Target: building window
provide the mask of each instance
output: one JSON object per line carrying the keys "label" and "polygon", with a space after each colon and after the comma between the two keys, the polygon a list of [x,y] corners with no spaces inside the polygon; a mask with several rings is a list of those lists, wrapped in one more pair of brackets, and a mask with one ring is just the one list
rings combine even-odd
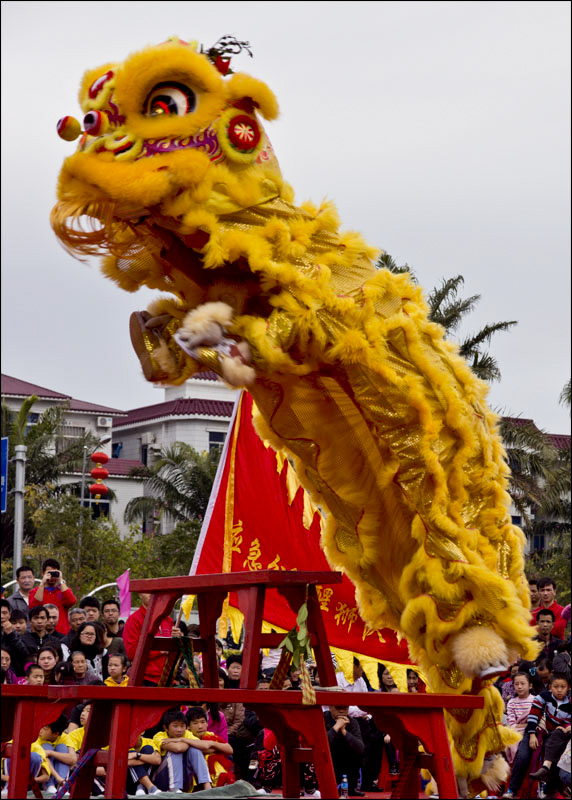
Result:
{"label": "building window", "polygon": [[148,454],[149,446],[146,444],[142,444],[141,447],[141,461],[146,467],[148,464]]}
{"label": "building window", "polygon": [[514,514],[511,518],[512,524],[513,524],[520,527],[522,522],[522,518],[520,515],[514,516]]}
{"label": "building window", "polygon": [[26,435],[32,426],[38,423],[40,417],[40,413],[33,413],[33,412],[28,414],[27,424],[25,430]]}
{"label": "building window", "polygon": [[123,442],[117,442],[112,444],[112,458],[120,458],[120,454],[123,446]]}
{"label": "building window", "polygon": [[544,551],[545,547],[545,539],[544,534],[537,534],[539,535],[534,535],[533,540],[533,547],[534,551],[539,552]]}
{"label": "building window", "polygon": [[226,436],[226,432],[209,431],[209,452],[215,449],[222,450],[225,440]]}

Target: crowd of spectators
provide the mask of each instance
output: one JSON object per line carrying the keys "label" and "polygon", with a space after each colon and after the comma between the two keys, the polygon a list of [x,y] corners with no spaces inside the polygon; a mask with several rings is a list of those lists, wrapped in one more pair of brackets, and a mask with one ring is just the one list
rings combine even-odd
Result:
{"label": "crowd of spectators", "polygon": [[[151,595],[140,593],[141,606],[124,620],[120,618],[120,604],[113,598],[84,597],[79,601],[65,581],[56,558],[44,561],[39,585],[34,589],[34,573],[28,566],[18,568],[16,591],[1,600],[2,648],[1,657],[2,683],[37,685],[48,684],[126,686]],[[281,785],[281,764],[275,733],[262,727],[254,711],[239,703],[182,705],[167,711],[158,725],[141,733],[129,755],[127,793],[145,794],[219,786],[245,778],[261,792],[270,792]],[[556,602],[556,585],[550,577],[530,581],[532,611],[540,652],[535,662],[517,661],[495,683],[506,707],[503,722],[523,736],[519,743],[507,748],[505,755],[512,772],[503,797],[517,797],[525,779],[545,782],[548,793],[570,789],[570,634],[566,627],[570,620],[570,605],[564,608]],[[378,730],[372,718],[357,706],[333,704],[322,710],[338,785],[346,778],[350,797],[383,791],[377,780],[384,759],[390,779],[400,773],[399,755],[388,733]],[[72,780],[92,705],[86,702],[67,709],[67,714],[40,730],[32,749],[31,774],[46,793],[55,793],[66,780]],[[351,681],[340,669],[336,674],[338,687],[346,692],[399,692],[389,667],[378,664],[377,685],[373,687],[356,657]],[[243,661],[239,647],[229,634],[227,641],[217,640],[220,688],[239,688]],[[201,655],[194,655],[192,663],[182,660],[172,682],[176,687],[202,685]],[[268,690],[280,658],[280,650],[261,651],[258,690]],[[159,686],[167,654],[151,651],[142,681],[145,686]],[[157,634],[172,637],[198,636],[197,627],[165,618]],[[320,797],[313,765],[301,765],[301,782],[306,796]],[[415,669],[407,669],[407,689],[411,694],[426,689]],[[291,668],[280,689],[300,690],[300,669]],[[98,766],[92,794],[104,793],[105,769]],[[3,759],[2,782],[7,781],[11,759]],[[313,684],[318,684],[314,663],[307,662]]]}

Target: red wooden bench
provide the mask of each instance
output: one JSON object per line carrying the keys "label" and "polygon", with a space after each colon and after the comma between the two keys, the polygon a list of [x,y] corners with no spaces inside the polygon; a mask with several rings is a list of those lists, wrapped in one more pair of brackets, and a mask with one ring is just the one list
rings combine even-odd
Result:
{"label": "red wooden bench", "polygon": [[[260,647],[277,646],[284,634],[263,634],[261,630],[266,592],[272,589],[282,593],[295,615],[303,601],[308,603],[308,627],[322,687],[337,685],[315,585],[341,582],[340,573],[261,571],[215,575],[189,576],[131,581],[132,590],[152,593],[130,675],[130,685],[123,688],[96,686],[3,686],[2,741],[14,738],[12,767],[7,796],[14,798],[25,796],[29,777],[30,745],[42,725],[55,719],[70,701],[92,700],[92,709],[81,753],[109,744],[105,797],[114,798],[123,796],[126,778],[128,751],[141,731],[157,723],[165,709],[190,702],[241,702],[254,709],[263,726],[274,731],[282,755],[283,796],[299,798],[300,788],[299,762],[310,759],[314,764],[322,797],[337,797],[337,788],[321,706],[358,705],[372,714],[377,726],[390,734],[401,755],[402,770],[391,797],[418,796],[418,769],[425,765],[433,774],[441,797],[457,798],[457,789],[444,720],[444,708],[483,708],[483,698],[463,695],[360,693],[316,690],[316,705],[303,705],[301,691],[256,690]],[[149,650],[179,650],[175,639],[154,636],[160,624],[182,594],[196,594],[198,599],[200,639],[193,639],[193,649],[202,652],[205,689],[154,688],[141,686]],[[245,614],[245,637],[241,689],[219,689],[215,645],[216,623],[228,592],[236,592],[240,609]],[[70,794],[72,798],[89,797],[97,763],[92,760],[79,774]],[[423,744],[426,754],[419,754],[419,741]],[[300,736],[306,746],[300,748]]]}

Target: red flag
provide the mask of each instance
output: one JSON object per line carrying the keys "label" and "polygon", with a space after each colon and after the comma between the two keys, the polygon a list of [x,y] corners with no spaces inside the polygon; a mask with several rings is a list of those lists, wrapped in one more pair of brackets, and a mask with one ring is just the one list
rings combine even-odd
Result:
{"label": "red flag", "polygon": [[[285,457],[264,444],[254,429],[252,421],[252,396],[243,391],[237,402],[191,569],[191,575],[266,569],[311,571],[331,569],[320,546],[321,516],[296,478],[293,468]],[[374,631],[366,627],[358,612],[353,583],[345,575],[341,585],[317,587],[330,646],[384,661],[409,663],[406,641],[398,643],[396,633],[389,629]],[[290,629],[295,623],[294,615],[277,590],[267,592],[264,617],[267,622],[283,629]],[[231,607],[237,608],[236,595],[231,594],[229,600]]]}

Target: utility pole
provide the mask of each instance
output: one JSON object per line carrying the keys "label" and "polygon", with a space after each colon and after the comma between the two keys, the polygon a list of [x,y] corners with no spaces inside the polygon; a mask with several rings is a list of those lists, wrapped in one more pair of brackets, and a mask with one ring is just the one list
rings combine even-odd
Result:
{"label": "utility pole", "polygon": [[14,531],[13,554],[13,576],[16,580],[16,571],[18,567],[22,565],[23,534],[24,520],[25,475],[27,446],[23,445],[16,445],[14,449],[15,475],[14,500]]}
{"label": "utility pole", "polygon": [[85,483],[85,477],[87,457],[87,444],[83,448],[83,453],[82,476],[81,485],[80,504],[81,508],[79,524],[78,538],[77,567],[78,573],[80,568],[81,560],[82,532],[84,511],[83,507]]}

